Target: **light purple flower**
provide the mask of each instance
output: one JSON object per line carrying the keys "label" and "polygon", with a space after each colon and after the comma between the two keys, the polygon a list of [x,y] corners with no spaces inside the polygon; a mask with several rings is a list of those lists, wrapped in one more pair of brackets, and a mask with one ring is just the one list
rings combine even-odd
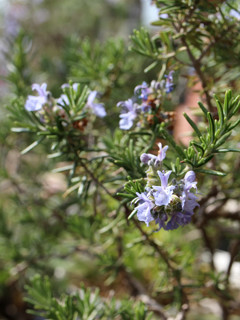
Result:
{"label": "light purple flower", "polygon": [[166,80],[165,81],[165,92],[168,93],[172,92],[174,88],[173,81],[173,75],[174,71],[170,71],[168,75],[165,75]]}
{"label": "light purple flower", "polygon": [[153,189],[157,191],[152,193],[154,194],[153,195],[155,200],[155,204],[158,206],[165,206],[169,204],[170,203],[175,186],[168,186],[168,180],[170,175],[172,171],[168,171],[167,173],[159,171],[158,170],[158,174],[160,178],[161,182],[161,186],[153,186]]}
{"label": "light purple flower", "polygon": [[149,164],[149,161],[153,160],[151,159],[156,159],[156,156],[151,154],[143,153],[140,157],[140,161],[145,164]]}
{"label": "light purple flower", "polygon": [[47,85],[48,84],[44,83],[41,85],[35,83],[35,84],[32,85],[32,89],[33,91],[36,90],[38,92],[39,96],[47,98],[48,94],[47,90],[46,92],[47,86]]}
{"label": "light purple flower", "polygon": [[168,18],[168,14],[164,13],[163,13],[159,15],[159,18],[163,19],[167,19]]}
{"label": "light purple flower", "polygon": [[196,177],[195,172],[190,170],[191,171],[189,171],[185,174],[184,181],[186,182],[193,183],[195,181]]}
{"label": "light purple flower", "polygon": [[79,86],[79,83],[73,83],[72,87],[74,91],[77,91]]}
{"label": "light purple flower", "polygon": [[188,191],[192,188],[196,189],[197,187],[197,182],[195,181],[196,177],[195,173],[193,172],[195,171],[188,171],[185,175],[184,180],[183,178],[184,184],[184,191]]}
{"label": "light purple flower", "polygon": [[[64,106],[64,105],[68,105],[69,107],[70,103],[68,96],[66,94],[62,94],[60,97],[60,98],[57,99],[57,103]],[[73,83],[72,87],[75,92],[78,90],[79,84],[80,83]],[[62,89],[66,88],[70,88],[70,85],[67,83],[66,83],[61,86]]]}
{"label": "light purple flower", "polygon": [[164,160],[166,156],[166,152],[168,148],[168,147],[167,145],[162,148],[162,144],[160,142],[158,145],[159,149],[157,159],[158,157],[158,160],[162,162]]}
{"label": "light purple flower", "polygon": [[103,104],[101,103],[94,103],[94,101],[98,93],[97,91],[91,91],[88,97],[87,103],[86,106],[92,110],[96,116],[102,118],[106,116],[106,112]]}
{"label": "light purple flower", "polygon": [[172,171],[169,171],[165,173],[164,171],[160,172],[162,171],[158,171],[158,174],[160,178],[161,182],[161,186],[165,189],[167,188],[168,184],[168,180],[170,175]]}
{"label": "light purple flower", "polygon": [[47,90],[46,92],[47,85],[48,84],[44,83],[41,85],[37,84],[33,84],[32,87],[33,92],[34,90],[37,91],[38,95],[39,96],[35,96],[29,95],[27,100],[25,104],[25,109],[28,111],[37,111],[42,109],[42,108],[48,101],[49,92]]}
{"label": "light purple flower", "polygon": [[[73,83],[72,86],[73,90],[76,91],[78,90],[79,83]],[[70,84],[66,83],[61,86],[62,89],[66,88],[70,88]]]}
{"label": "light purple flower", "polygon": [[176,229],[180,226],[186,225],[187,224],[191,222],[191,214],[190,214],[186,212],[174,212],[172,215],[171,219],[168,222],[166,226],[166,230],[172,230]]}
{"label": "light purple flower", "polygon": [[120,129],[125,130],[129,130],[133,125],[133,123],[135,119],[137,116],[137,105],[133,103],[132,99],[127,99],[129,100],[119,102],[117,105],[117,107],[121,106],[123,109],[123,113],[119,114],[121,119],[119,123]]}
{"label": "light purple flower", "polygon": [[154,219],[151,213],[151,209],[154,207],[154,203],[148,198],[146,193],[140,193],[142,194],[136,193],[138,197],[137,201],[139,201],[139,205],[136,207],[138,220],[140,221],[144,221],[145,222],[147,226],[149,226],[149,222],[153,221]]}
{"label": "light purple flower", "polygon": [[157,230],[158,232],[161,228],[166,229],[166,222],[168,219],[167,214],[165,213],[161,214],[159,214],[155,220],[155,223],[159,225],[159,229]]}
{"label": "light purple flower", "polygon": [[198,183],[195,181],[195,173],[192,171],[188,171],[185,176],[183,180],[184,183],[183,188],[182,195],[180,196],[182,208],[182,211],[174,214],[178,216],[178,219],[175,219],[179,225],[184,225],[190,222],[191,218],[194,213],[194,209],[199,205],[197,201],[197,196],[193,193],[189,191],[192,189],[197,189],[196,184]]}
{"label": "light purple flower", "polygon": [[134,90],[134,94],[139,94],[140,91],[140,93],[139,98],[143,100],[144,101],[146,101],[148,99],[148,95],[152,93],[152,88],[148,87],[147,83],[145,82],[143,82],[142,85],[140,85],[136,86]]}
{"label": "light purple flower", "polygon": [[236,18],[238,20],[240,20],[240,15],[239,11],[235,10],[236,9],[231,9],[229,13],[230,16]]}
{"label": "light purple flower", "polygon": [[156,167],[164,160],[166,156],[166,152],[168,148],[168,146],[167,145],[163,147],[161,143],[158,144],[159,149],[158,154],[157,156],[150,154],[143,153],[140,157],[141,162],[143,162],[145,164],[151,165],[151,161],[154,160],[154,166],[156,166]]}
{"label": "light purple flower", "polygon": [[69,105],[70,103],[68,98],[66,94],[62,94],[60,97],[60,98],[57,99],[57,103],[64,106],[65,105]]}
{"label": "light purple flower", "polygon": [[[195,180],[196,177],[194,171],[188,171],[185,175],[184,179],[183,180],[183,191],[181,197],[182,202],[182,206],[184,210],[189,210],[193,213],[193,210],[198,204],[196,201],[197,197],[192,193],[190,191],[192,188],[197,189],[197,183]],[[191,211],[190,208],[191,208],[192,208]]]}
{"label": "light purple flower", "polygon": [[199,206],[198,202],[196,201],[198,198],[195,194],[186,189],[184,189],[181,196],[180,197],[182,205],[182,209],[183,211],[188,213],[192,215],[193,215],[194,212],[192,211],[196,208],[195,207]]}

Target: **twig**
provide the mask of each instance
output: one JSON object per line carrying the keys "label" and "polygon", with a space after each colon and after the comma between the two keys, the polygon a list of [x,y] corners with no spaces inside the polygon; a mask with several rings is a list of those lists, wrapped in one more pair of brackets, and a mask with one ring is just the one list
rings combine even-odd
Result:
{"label": "twig", "polygon": [[149,244],[151,246],[157,251],[169,268],[171,270],[174,272],[177,270],[172,266],[172,265],[166,253],[161,249],[159,245],[155,243],[155,241],[150,238],[148,234],[144,231],[138,222],[134,218],[133,221],[136,226],[141,233]]}
{"label": "twig", "polygon": [[100,187],[110,196],[115,199],[114,195],[112,195],[108,189],[101,183],[89,169],[85,163],[80,159],[78,160],[79,162],[85,170],[90,176],[95,183]]}
{"label": "twig", "polygon": [[126,279],[127,284],[131,286],[132,290],[132,294],[136,296],[136,298],[140,300],[149,306],[149,308],[160,316],[162,320],[167,320],[168,318],[163,308],[156,300],[149,296],[149,295],[143,285],[134,277],[132,275],[127,269],[123,262],[122,263],[123,259],[122,259],[124,248],[123,249],[122,237],[123,236],[119,235],[116,240],[117,240],[117,248],[118,258],[121,263],[119,270],[124,278]]}
{"label": "twig", "polygon": [[240,221],[240,213],[239,211],[237,212],[232,213],[226,212],[221,212],[216,215],[215,213],[213,214],[211,213],[207,214],[207,219],[217,219],[221,218],[228,219],[234,221]]}
{"label": "twig", "polygon": [[203,58],[209,51],[214,44],[214,42],[210,42],[206,48],[205,47],[205,51],[204,49],[199,57],[198,56],[197,62],[200,63]]}
{"label": "twig", "polygon": [[186,47],[189,57],[192,62],[194,68],[198,76],[201,81],[203,90],[206,98],[206,102],[208,106],[209,111],[211,112],[215,111],[214,110],[213,106],[211,102],[211,97],[209,94],[207,87],[207,82],[203,73],[201,69],[201,66],[198,60],[196,59],[191,51],[189,46],[185,38],[186,37],[182,37],[182,42]]}
{"label": "twig", "polygon": [[[201,69],[200,61],[197,61],[199,60],[195,58],[191,50],[185,37],[186,36],[182,36],[181,39],[181,40],[183,44],[186,48],[188,55],[197,74],[202,84],[202,87],[205,95],[208,108],[210,112],[213,112],[214,109],[212,104],[211,101],[211,97],[209,94],[207,87],[207,82],[203,73]],[[175,30],[179,33],[181,32],[182,28],[182,26],[177,26],[173,21],[172,24]]]}
{"label": "twig", "polygon": [[202,234],[205,245],[209,250],[211,254],[211,267],[214,271],[215,270],[214,259],[213,261],[214,250],[211,240],[208,235],[206,229],[205,230],[204,226],[200,226],[200,228],[199,228]]}
{"label": "twig", "polygon": [[240,240],[234,240],[231,244],[230,250],[231,256],[228,267],[227,272],[226,282],[228,283],[229,281],[229,279],[231,271],[232,266],[234,261],[236,257],[239,252],[240,242]]}

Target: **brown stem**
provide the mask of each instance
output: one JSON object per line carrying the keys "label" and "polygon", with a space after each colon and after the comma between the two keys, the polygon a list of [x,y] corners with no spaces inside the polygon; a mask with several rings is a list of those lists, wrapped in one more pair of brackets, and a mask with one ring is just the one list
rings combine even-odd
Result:
{"label": "brown stem", "polygon": [[236,257],[239,252],[240,242],[240,240],[234,240],[231,244],[230,250],[231,256],[227,271],[227,276],[226,281],[228,284],[229,280],[229,279],[231,271],[232,266],[234,261]]}
{"label": "brown stem", "polygon": [[78,159],[78,160],[81,165],[90,176],[95,183],[100,187],[110,196],[115,199],[114,195],[112,195],[108,189],[101,183],[89,169],[85,163],[80,159]]}
{"label": "brown stem", "polygon": [[232,213],[226,212],[221,212],[216,215],[211,213],[207,215],[207,219],[217,219],[222,218],[234,221],[240,221],[240,213],[239,211],[237,212]]}
{"label": "brown stem", "polygon": [[190,59],[201,82],[204,94],[205,94],[206,100],[207,105],[210,112],[214,112],[214,108],[211,101],[211,97],[208,91],[207,84],[207,82],[204,74],[201,69],[201,65],[199,61],[195,58],[189,46],[185,37],[182,37],[182,42],[186,48]]}
{"label": "brown stem", "polygon": [[156,244],[154,240],[152,240],[149,236],[142,228],[138,222],[134,218],[133,221],[136,226],[140,232],[144,237],[145,239],[149,244],[151,246],[157,251],[167,265],[171,271],[175,272],[176,270],[172,265],[170,262],[169,258],[166,253],[167,252],[164,252],[160,246]]}
{"label": "brown stem", "polygon": [[205,47],[205,51],[204,49],[199,57],[198,56],[197,62],[200,63],[203,58],[209,51],[214,44],[214,42],[210,42],[206,48]]}
{"label": "brown stem", "polygon": [[[188,55],[197,74],[201,82],[204,94],[205,94],[206,100],[207,105],[210,112],[213,112],[214,109],[212,104],[211,101],[211,97],[208,91],[207,84],[207,82],[204,74],[201,69],[201,67],[200,60],[196,59],[191,50],[185,37],[186,36],[182,36],[181,39],[181,40],[183,44],[186,48]],[[177,24],[173,22],[172,23],[172,24],[175,30],[179,33],[181,32],[182,28],[182,22],[180,22],[180,26],[177,26]]]}
{"label": "brown stem", "polygon": [[215,270],[214,259],[213,261],[214,250],[210,237],[209,237],[207,232],[205,228],[202,225],[200,228],[206,248],[210,251],[211,255],[211,267],[214,271]]}
{"label": "brown stem", "polygon": [[149,308],[157,314],[159,315],[162,320],[167,320],[168,318],[162,306],[154,299],[148,294],[146,289],[144,287],[127,269],[124,263],[122,258],[124,250],[123,246],[122,237],[120,234],[116,239],[117,241],[117,248],[118,258],[121,263],[119,270],[120,271],[123,278],[125,279],[127,284],[131,287],[132,295],[137,296],[135,297],[142,301],[149,306]]}

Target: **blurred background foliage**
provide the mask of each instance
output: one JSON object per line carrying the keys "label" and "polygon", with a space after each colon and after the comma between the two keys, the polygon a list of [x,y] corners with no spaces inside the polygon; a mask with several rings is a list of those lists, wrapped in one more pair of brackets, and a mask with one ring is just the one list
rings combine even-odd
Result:
{"label": "blurred background foliage", "polygon": [[[146,307],[160,314],[159,305],[165,305],[173,314],[184,301],[183,289],[195,301],[187,319],[219,319],[221,312],[216,301],[231,300],[231,295],[238,301],[239,287],[227,292],[227,285],[222,273],[211,270],[211,259],[203,245],[203,235],[211,238],[213,248],[228,249],[235,244],[230,240],[239,241],[239,221],[229,222],[225,225],[212,219],[205,229],[196,229],[193,224],[170,233],[164,232],[148,234],[133,223],[125,221],[128,210],[124,201],[120,203],[101,191],[82,170],[75,174],[83,177],[81,181],[70,181],[68,175],[62,168],[70,165],[69,160],[50,159],[46,156],[51,146],[50,141],[40,145],[30,153],[23,156],[19,153],[32,142],[32,135],[11,132],[12,119],[8,117],[8,111],[2,107],[0,141],[1,147],[0,222],[0,319],[42,319],[26,313],[26,308],[32,308],[31,304],[42,310],[42,318],[58,319],[58,313],[65,315],[64,305],[73,311],[62,319],[79,319],[76,314],[85,319],[119,319],[158,319]],[[146,37],[146,30],[131,32],[140,26],[141,7],[140,1],[112,0],[84,0],[22,1],[7,1],[2,12],[1,46],[4,52],[1,69],[5,79],[1,84],[2,106],[12,98],[16,99],[15,104],[23,104],[32,83],[47,82],[50,90],[56,98],[60,93],[60,86],[70,80],[89,85],[91,89],[99,91],[109,115],[103,122],[108,131],[98,125],[91,127],[92,140],[90,145],[94,146],[100,135],[106,135],[104,142],[113,163],[127,156],[130,141],[134,141],[138,155],[141,151],[137,139],[127,138],[123,141],[123,134],[117,130],[119,117],[116,102],[131,97],[135,86],[145,81],[149,83],[159,69],[164,73],[170,66],[180,78],[172,102],[168,101],[170,109],[182,102],[187,83],[192,86],[197,79],[191,74],[189,57],[179,40],[182,30],[174,31],[175,42],[168,39],[172,31],[168,19],[156,22],[156,30],[163,27],[165,32],[153,31],[153,38]],[[215,20],[215,1],[209,8],[206,1],[200,1],[196,15],[186,28],[193,25],[194,32],[188,34],[195,55],[200,56],[205,43],[201,38],[212,38],[215,45],[202,57],[208,92],[221,94],[228,88],[239,90],[239,34],[223,37],[226,33],[224,19]],[[122,182],[130,172],[137,179],[140,169],[137,158],[123,169],[121,165],[112,166],[106,161],[103,168],[100,158],[90,164],[100,180],[104,177],[113,192],[122,186]],[[232,207],[237,206],[236,201],[239,195],[240,178],[237,174],[239,167],[239,157],[235,154],[228,154],[227,158],[219,155],[219,167],[229,175],[220,179],[221,196],[225,195],[233,201]],[[163,14],[169,14],[187,1],[167,1],[156,1]],[[210,189],[212,181],[207,177],[199,176],[200,183]],[[235,146],[239,139],[239,132],[235,130],[229,146]],[[132,302],[128,297],[141,297],[144,304]],[[181,270],[182,286],[177,281],[177,270]],[[88,291],[87,287],[98,288],[100,293]],[[166,253],[172,268],[162,259]],[[208,204],[214,205],[215,198],[209,198]],[[231,48],[233,54],[227,54],[226,47]],[[148,300],[150,295],[158,304]],[[132,33],[131,45],[127,38]],[[235,5],[235,1],[226,1],[231,5]],[[203,28],[199,23],[206,19]],[[230,11],[232,7],[225,7],[226,12]],[[211,18],[215,27],[212,31]],[[146,139],[143,143],[148,144],[150,140]],[[29,295],[25,302],[26,290]],[[239,259],[238,251],[234,257]],[[222,38],[226,42],[216,41]]]}

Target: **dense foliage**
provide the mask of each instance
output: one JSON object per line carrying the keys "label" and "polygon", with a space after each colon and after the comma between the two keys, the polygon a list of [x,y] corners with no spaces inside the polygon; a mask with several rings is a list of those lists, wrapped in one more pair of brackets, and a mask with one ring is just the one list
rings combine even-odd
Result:
{"label": "dense foliage", "polygon": [[[32,35],[22,30],[13,35],[7,56],[9,71],[7,76],[11,93],[6,98],[8,119],[4,113],[3,130],[0,135],[2,150],[0,228],[0,301],[3,319],[33,319],[34,315],[53,320],[74,319],[176,319],[237,319],[239,315],[239,283],[233,270],[239,259],[239,193],[240,189],[239,160],[239,118],[240,98],[239,94],[240,48],[240,9],[237,1],[176,0],[152,1],[152,5],[158,7],[159,19],[153,22],[154,28],[152,34],[144,27],[133,30],[129,40],[108,37],[117,33],[116,26],[111,30],[113,12],[117,16],[116,25],[120,25],[130,6],[128,2],[94,0],[91,5],[86,1],[78,2],[83,19],[83,26],[90,37],[74,32],[75,14],[72,19],[73,29],[69,25],[61,34],[62,50],[50,45],[43,54],[41,46],[45,44],[38,30],[34,30]],[[50,5],[42,1],[39,6],[54,11],[52,23],[57,25],[63,14],[64,0],[58,7],[54,0]],[[188,97],[196,91],[200,100],[179,119],[179,105],[188,104]],[[189,124],[187,143],[180,135],[187,131],[176,131],[177,124],[181,126],[183,119]],[[102,23],[98,10],[106,16],[106,28],[103,36],[98,28]],[[225,253],[227,257],[222,268],[218,259]],[[96,22],[97,29],[91,29],[88,19]],[[50,34],[55,31],[45,22],[43,32],[50,28]],[[98,40],[92,40],[93,30],[97,30]],[[74,12],[75,0],[73,5],[64,9]]]}

